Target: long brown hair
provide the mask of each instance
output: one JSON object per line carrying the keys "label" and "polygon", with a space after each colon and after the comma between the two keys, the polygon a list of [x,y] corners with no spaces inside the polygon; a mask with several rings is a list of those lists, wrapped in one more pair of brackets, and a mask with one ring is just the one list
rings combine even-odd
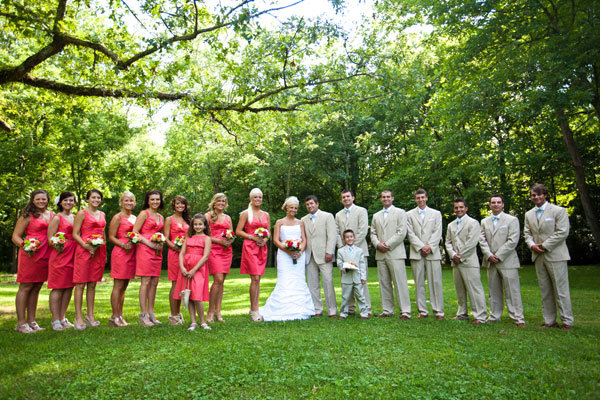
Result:
{"label": "long brown hair", "polygon": [[171,205],[171,209],[175,212],[175,202],[178,201],[184,204],[185,208],[183,212],[182,213],[182,217],[185,222],[189,225],[191,220],[190,215],[190,208],[187,200],[184,196],[178,195],[172,199]]}
{"label": "long brown hair", "polygon": [[210,236],[211,231],[208,223],[205,216],[201,213],[196,213],[192,218],[189,224],[189,226],[187,234],[188,237],[192,237],[195,233],[193,225],[194,220],[199,219],[203,222],[204,226],[204,231],[203,233],[208,236]]}
{"label": "long brown hair", "polygon": [[31,193],[29,201],[25,207],[23,208],[22,213],[23,217],[27,217],[32,214],[34,218],[39,218],[40,214],[37,208],[33,202],[35,197],[39,194],[45,194],[47,199],[47,207],[50,201],[49,193],[45,190],[41,189],[37,189]]}

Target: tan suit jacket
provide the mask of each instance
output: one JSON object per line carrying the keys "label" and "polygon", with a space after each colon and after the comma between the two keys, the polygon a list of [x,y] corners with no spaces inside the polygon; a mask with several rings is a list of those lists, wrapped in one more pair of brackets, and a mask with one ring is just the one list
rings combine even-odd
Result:
{"label": "tan suit jacket", "polygon": [[310,214],[305,215],[301,220],[304,222],[307,239],[306,256],[305,255],[306,264],[310,263],[311,253],[317,264],[324,264],[326,252],[335,256],[336,243],[337,241],[337,230],[334,218],[332,214],[318,209],[316,215],[316,219],[314,223],[310,220]]}
{"label": "tan suit jacket", "polygon": [[419,213],[419,208],[417,207],[407,212],[407,234],[410,244],[410,259],[415,260],[419,260],[423,258],[419,250],[428,244],[431,248],[432,252],[424,258],[428,260],[441,260],[441,254],[439,246],[442,235],[442,216],[439,211],[426,207],[426,216],[422,219]]}
{"label": "tan suit jacket", "polygon": [[[542,254],[545,260],[553,262],[570,260],[569,252],[566,243],[570,227],[567,213],[564,208],[548,203],[546,208],[538,220],[536,216],[535,208],[528,211],[525,216],[524,238],[530,249],[533,244],[541,243],[546,252]],[[539,254],[532,251],[532,261],[535,261]]]}
{"label": "tan suit jacket", "polygon": [[483,257],[482,265],[486,268],[490,267],[489,257],[494,254],[502,261],[494,265],[499,269],[510,269],[519,268],[520,264],[516,249],[520,236],[520,225],[518,219],[511,215],[502,212],[499,217],[495,227],[491,216],[483,219],[481,223],[481,233],[479,242]]}
{"label": "tan suit jacket", "polygon": [[354,246],[361,248],[365,257],[369,257],[368,246],[366,240],[369,228],[368,219],[368,214],[366,209],[357,205],[353,205],[350,210],[350,212],[347,217],[344,209],[340,210],[335,216],[335,220],[338,232],[337,247],[340,248],[344,246],[342,235],[345,230],[350,229],[354,232],[356,238]]}
{"label": "tan suit jacket", "polygon": [[342,272],[341,283],[351,284],[352,283],[360,284],[362,279],[367,280],[367,265],[362,250],[355,245],[352,254],[351,254],[348,246],[341,247],[338,251],[336,263],[338,268],[342,269],[343,263],[353,261],[359,268],[359,270],[349,270],[345,272]]}
{"label": "tan suit jacket", "polygon": [[[457,223],[456,219],[448,225],[445,245],[451,260],[453,266],[457,266],[473,268],[480,268],[479,261],[476,250],[480,235],[480,225],[478,221],[465,214],[459,228],[457,228]],[[452,257],[456,254],[461,254],[461,264],[455,264]]]}
{"label": "tan suit jacket", "polygon": [[407,219],[406,212],[400,208],[390,207],[390,212],[387,218],[383,218],[385,217],[382,209],[373,216],[371,228],[371,241],[376,250],[379,243],[385,242],[390,250],[384,253],[377,250],[375,260],[396,259],[406,259],[406,253],[404,245],[404,241],[407,231]]}

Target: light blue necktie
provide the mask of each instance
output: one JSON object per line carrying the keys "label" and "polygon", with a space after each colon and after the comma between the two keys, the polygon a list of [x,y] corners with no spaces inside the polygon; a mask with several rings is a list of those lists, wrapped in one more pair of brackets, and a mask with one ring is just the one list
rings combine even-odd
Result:
{"label": "light blue necktie", "polygon": [[459,218],[456,219],[457,223],[457,228],[459,228],[462,221],[463,217]]}
{"label": "light blue necktie", "polygon": [[423,210],[419,209],[419,212],[421,219],[424,219],[426,212],[427,211]]}
{"label": "light blue necktie", "polygon": [[545,210],[541,207],[535,207],[536,214],[536,218],[539,219],[543,213],[544,211]]}
{"label": "light blue necktie", "polygon": [[496,226],[496,225],[499,220],[499,216],[492,216],[493,225]]}
{"label": "light blue necktie", "polygon": [[385,209],[383,211],[384,219],[387,218],[388,214],[389,214],[389,210]]}
{"label": "light blue necktie", "polygon": [[316,215],[315,214],[311,214],[310,217],[311,220],[314,225],[316,219]]}

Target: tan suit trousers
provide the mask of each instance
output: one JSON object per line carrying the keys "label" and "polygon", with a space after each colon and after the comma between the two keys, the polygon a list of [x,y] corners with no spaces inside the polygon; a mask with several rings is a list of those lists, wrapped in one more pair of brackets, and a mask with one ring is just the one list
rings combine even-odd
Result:
{"label": "tan suit trousers", "polygon": [[424,258],[420,259],[410,259],[415,284],[415,288],[417,308],[420,314],[424,315],[428,315],[428,308],[426,303],[425,280],[425,276],[427,276],[429,291],[430,302],[432,307],[433,313],[437,316],[444,316],[443,288],[441,260],[428,260]]}
{"label": "tan suit trousers", "polygon": [[574,319],[572,311],[569,286],[567,261],[549,261],[545,260],[544,255],[539,255],[535,261],[535,266],[541,293],[542,301],[542,311],[545,324],[550,325],[556,323],[556,306],[558,305],[561,321],[567,325],[573,325]]}
{"label": "tan suit trousers", "polygon": [[525,323],[523,312],[523,308],[520,289],[519,272],[518,268],[504,269],[499,269],[491,263],[487,272],[490,309],[490,314],[488,320],[492,322],[500,321],[503,311],[503,291],[506,298],[506,304],[509,317],[516,323]]}
{"label": "tan suit trousers", "polygon": [[453,274],[454,282],[457,294],[458,305],[457,316],[468,316],[467,299],[467,293],[470,301],[473,318],[481,322],[485,322],[487,314],[485,295],[480,277],[480,269],[467,267],[455,266],[453,269]]}
{"label": "tan suit trousers", "polygon": [[[368,312],[368,313],[372,313],[371,302],[368,286],[368,266],[367,268],[367,283],[361,284],[361,288],[364,299]],[[355,314],[355,296],[358,300],[358,296],[352,295],[349,300],[348,305],[348,310],[350,314]],[[367,265],[368,265],[367,258],[365,256],[365,261]]]}
{"label": "tan suit trousers", "polygon": [[381,298],[383,313],[390,314],[394,314],[394,290],[395,292],[398,304],[401,314],[410,317],[411,313],[411,308],[405,264],[405,259],[385,259],[383,260],[377,260],[377,264],[379,281]]}
{"label": "tan suit trousers", "polygon": [[317,264],[312,254],[310,260],[306,267],[307,282],[314,306],[316,314],[323,314],[323,305],[321,293],[321,276],[323,283],[323,290],[324,292],[328,315],[337,315],[337,305],[335,292],[333,282],[333,264],[331,263]]}

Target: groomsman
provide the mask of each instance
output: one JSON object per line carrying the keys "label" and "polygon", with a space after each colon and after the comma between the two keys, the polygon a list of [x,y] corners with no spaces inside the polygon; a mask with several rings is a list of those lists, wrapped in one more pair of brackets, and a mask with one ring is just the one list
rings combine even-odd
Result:
{"label": "groomsman", "polygon": [[[368,266],[367,258],[369,254],[366,239],[368,232],[368,214],[366,209],[354,204],[355,198],[351,190],[344,190],[341,194],[341,201],[344,206],[335,216],[335,220],[337,228],[337,248],[345,246],[342,235],[347,230],[352,230],[355,235],[355,239],[354,246],[358,247],[362,250],[365,264]],[[367,308],[369,314],[371,314],[371,302],[368,289],[368,282],[361,285]],[[350,314],[355,313],[355,304],[354,297],[352,294],[348,305]]]}
{"label": "groomsman", "polygon": [[417,207],[407,212],[407,234],[410,244],[410,261],[415,283],[416,302],[419,313],[418,318],[425,318],[429,315],[426,302],[425,279],[426,273],[429,290],[429,295],[432,309],[437,319],[444,319],[443,287],[442,278],[440,243],[442,232],[442,214],[437,210],[427,207],[427,192],[423,189],[418,189],[415,193],[414,197]]}
{"label": "groomsman", "polygon": [[403,242],[407,231],[407,217],[405,211],[392,205],[394,198],[391,190],[383,190],[380,199],[384,208],[373,216],[371,230],[371,241],[376,250],[376,257],[383,312],[377,317],[391,317],[394,313],[394,290],[401,314],[401,319],[405,320],[410,319],[411,309],[405,264],[406,254]]}
{"label": "groomsman", "polygon": [[501,320],[503,309],[503,291],[506,298],[506,304],[509,316],[519,328],[525,326],[521,296],[518,270],[520,266],[519,260],[516,250],[520,235],[520,226],[517,218],[503,212],[504,204],[502,195],[491,195],[489,202],[489,206],[493,214],[483,219],[481,225],[480,247],[483,254],[483,267],[487,268],[488,285],[490,304],[490,314],[486,322],[496,322]]}
{"label": "groomsman", "polygon": [[454,212],[457,218],[448,225],[445,246],[452,261],[454,282],[457,293],[458,306],[457,315],[452,319],[468,319],[467,292],[470,302],[475,325],[485,323],[487,313],[485,296],[480,277],[480,265],[476,250],[481,232],[479,222],[467,215],[468,208],[465,200],[461,198],[454,200]]}
{"label": "groomsman", "polygon": [[333,261],[335,252],[337,237],[337,233],[335,221],[332,214],[319,210],[319,203],[316,196],[311,195],[306,197],[305,204],[308,214],[302,218],[305,228],[307,239],[307,244],[305,256],[307,269],[307,281],[315,309],[315,316],[321,316],[323,312],[323,306],[321,294],[321,275],[327,310],[329,317],[335,318],[337,313],[337,306],[335,292],[333,282]]}
{"label": "groomsman", "polygon": [[558,305],[563,330],[570,330],[574,320],[571,305],[568,277],[568,271],[567,262],[570,258],[569,252],[566,243],[570,228],[568,216],[565,209],[547,202],[548,190],[543,184],[536,184],[530,188],[530,198],[535,207],[527,212],[525,216],[524,238],[532,253],[532,261],[534,261],[542,298],[542,310],[544,321],[543,327],[558,327],[556,320],[556,306]]}

